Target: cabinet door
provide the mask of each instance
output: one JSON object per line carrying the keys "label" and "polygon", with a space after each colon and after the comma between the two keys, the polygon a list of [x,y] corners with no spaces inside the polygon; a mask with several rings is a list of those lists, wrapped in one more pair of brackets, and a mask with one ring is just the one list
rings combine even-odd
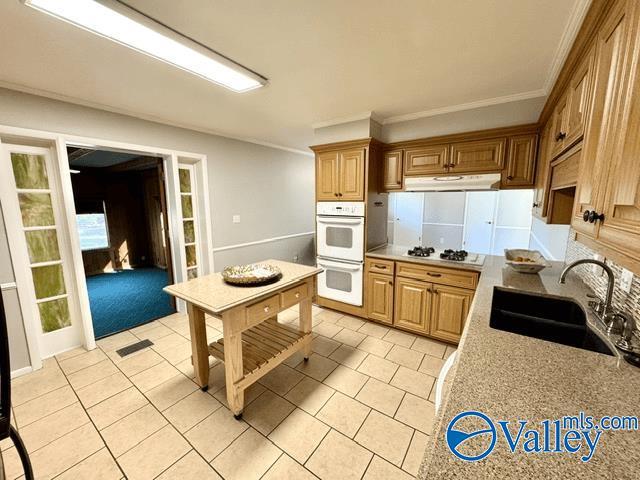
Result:
{"label": "cabinet door", "polygon": [[472,173],[495,172],[503,170],[505,156],[506,138],[499,138],[497,139],[480,140],[454,143],[451,147],[451,161],[449,165],[449,172],[454,174],[457,173]]}
{"label": "cabinet door", "polygon": [[505,187],[518,187],[533,186],[534,182],[536,153],[538,136],[535,134],[527,134],[508,138],[508,150],[507,165],[502,174],[502,185]]}
{"label": "cabinet door", "polygon": [[539,218],[544,218],[547,214],[547,206],[549,190],[550,165],[551,159],[551,137],[552,121],[548,121],[542,130],[538,152],[538,156],[536,164],[536,176],[533,209],[533,214]]}
{"label": "cabinet door", "polygon": [[552,157],[554,158],[561,154],[565,147],[565,140],[567,137],[567,103],[568,95],[565,93],[560,99],[555,108],[552,117],[553,128],[552,133],[552,140],[553,144],[552,151]]}
{"label": "cabinet door", "polygon": [[367,278],[366,291],[365,295],[366,309],[368,318],[391,325],[393,317],[393,276],[374,273],[368,273]]}
{"label": "cabinet door", "polygon": [[[613,145],[620,145],[620,150],[613,151],[613,155],[606,162],[610,169],[607,189],[603,199],[602,210],[605,216],[598,233],[599,241],[637,260],[640,256],[640,134],[640,67],[636,60],[632,63],[628,63],[625,69],[625,78],[620,100],[617,104],[618,110],[613,116],[622,121],[613,128],[617,136],[612,139]],[[634,33],[634,40],[630,43],[627,58],[628,59],[638,59],[640,47],[640,38]],[[638,15],[633,15],[634,26],[629,29],[635,33],[640,31],[640,20]]]}
{"label": "cabinet door", "polygon": [[395,297],[394,325],[403,328],[422,334],[429,334],[429,320],[431,309],[431,292],[432,284],[428,283],[399,278],[396,278]]}
{"label": "cabinet door", "polygon": [[318,201],[324,201],[339,200],[338,163],[338,152],[326,152],[317,154],[316,161],[316,196]]}
{"label": "cabinet door", "polygon": [[364,149],[355,149],[339,152],[339,199],[342,201],[364,201]]}
{"label": "cabinet door", "polygon": [[[593,95],[585,137],[572,224],[577,231],[593,237],[597,236],[600,222],[590,223],[583,221],[583,213],[588,210],[602,213],[607,176],[614,167],[614,154],[619,151],[620,133],[619,115],[621,107],[619,103],[623,94],[623,77],[625,65],[625,57],[633,52],[628,52],[630,43],[629,26],[631,19],[628,10],[635,2],[620,2],[612,9],[598,35],[596,47],[594,69],[595,73]],[[627,172],[618,172],[622,178]],[[628,178],[633,181],[631,174]]]}
{"label": "cabinet door", "polygon": [[568,100],[566,128],[567,128],[567,135],[564,141],[566,147],[572,145],[582,137],[584,132],[584,126],[586,119],[591,97],[591,77],[593,57],[592,51],[585,58],[577,69],[572,78],[568,90]]}
{"label": "cabinet door", "polygon": [[384,153],[384,162],[383,185],[385,191],[401,190],[403,186],[403,150],[397,150]]}
{"label": "cabinet door", "polygon": [[423,147],[405,150],[405,161],[404,172],[406,176],[415,176],[441,174],[447,171],[448,167],[448,145],[435,145],[431,146]]}
{"label": "cabinet door", "polygon": [[463,330],[474,293],[473,291],[459,288],[439,285],[434,285],[434,290],[432,312],[429,332],[431,336],[443,340],[458,343]]}

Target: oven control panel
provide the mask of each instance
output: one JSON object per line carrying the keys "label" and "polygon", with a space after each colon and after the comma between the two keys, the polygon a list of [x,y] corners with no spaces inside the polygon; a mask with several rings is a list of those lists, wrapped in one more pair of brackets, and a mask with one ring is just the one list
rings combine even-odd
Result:
{"label": "oven control panel", "polygon": [[365,211],[365,202],[319,202],[317,205],[317,215],[349,216],[360,217],[364,217]]}

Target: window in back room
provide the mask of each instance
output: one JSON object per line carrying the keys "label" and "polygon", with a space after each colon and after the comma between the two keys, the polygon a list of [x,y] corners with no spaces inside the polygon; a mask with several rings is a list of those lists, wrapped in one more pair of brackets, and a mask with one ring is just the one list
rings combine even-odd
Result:
{"label": "window in back room", "polygon": [[97,211],[94,213],[81,213],[76,215],[76,220],[80,242],[81,250],[85,251],[109,248],[109,241],[106,215],[102,204],[99,208],[103,211]]}

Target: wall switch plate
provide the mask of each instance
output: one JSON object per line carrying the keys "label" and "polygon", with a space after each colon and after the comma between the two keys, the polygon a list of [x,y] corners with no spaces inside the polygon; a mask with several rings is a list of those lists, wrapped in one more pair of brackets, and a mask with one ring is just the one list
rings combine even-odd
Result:
{"label": "wall switch plate", "polygon": [[233,215],[232,218],[232,222],[235,224],[239,224],[240,222],[240,215]]}
{"label": "wall switch plate", "polygon": [[633,279],[633,273],[623,267],[622,272],[620,279],[620,289],[626,293],[630,293]]}
{"label": "wall switch plate", "polygon": [[[595,275],[599,275],[600,276],[604,275],[604,270],[600,267],[596,265],[592,265],[592,271]],[[594,259],[600,261],[605,262],[605,257],[602,255],[596,253],[593,256]]]}

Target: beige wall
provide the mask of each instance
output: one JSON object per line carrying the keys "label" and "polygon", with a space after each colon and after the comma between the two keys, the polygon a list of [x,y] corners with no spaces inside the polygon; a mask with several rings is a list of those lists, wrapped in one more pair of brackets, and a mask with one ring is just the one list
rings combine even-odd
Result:
{"label": "beige wall", "polygon": [[[314,231],[314,157],[241,141],[170,126],[5,89],[0,89],[0,125],[21,127],[192,152],[207,155],[214,248],[245,243],[306,232]],[[291,260],[296,254],[301,261],[313,262],[313,234],[302,237],[218,252],[214,254],[215,269],[219,270],[228,263],[247,262],[262,258],[276,258]],[[0,258],[6,258],[5,233],[0,231]],[[242,221],[238,224],[232,223],[232,215],[240,215]],[[6,276],[7,265],[0,265],[0,275]],[[17,337],[10,340],[15,345],[20,341]]]}

